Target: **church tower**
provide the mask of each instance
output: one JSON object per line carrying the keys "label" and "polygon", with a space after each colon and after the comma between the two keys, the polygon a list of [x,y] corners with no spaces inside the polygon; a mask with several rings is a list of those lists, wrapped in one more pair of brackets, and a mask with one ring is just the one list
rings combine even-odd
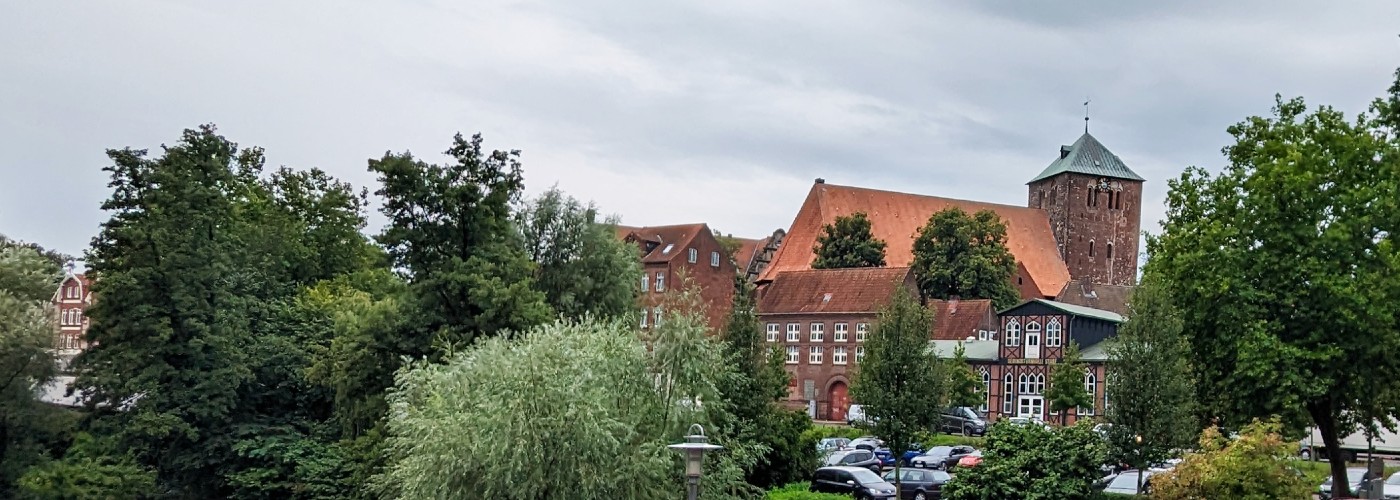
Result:
{"label": "church tower", "polygon": [[1059,247],[1059,251],[1068,268],[1071,279],[1097,284],[1114,285],[1135,285],[1137,274],[1143,178],[1137,175],[1087,131],[1072,145],[1060,147],[1058,158],[1029,182],[1029,207],[1046,210]]}

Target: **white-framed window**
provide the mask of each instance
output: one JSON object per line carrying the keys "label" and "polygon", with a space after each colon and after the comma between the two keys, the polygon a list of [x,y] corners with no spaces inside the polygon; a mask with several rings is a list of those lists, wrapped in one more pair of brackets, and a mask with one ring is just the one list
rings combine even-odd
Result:
{"label": "white-framed window", "polygon": [[662,307],[657,306],[653,308],[653,323],[655,327],[662,327]]}
{"label": "white-framed window", "polygon": [[1029,378],[1031,378],[1026,374],[1021,374],[1018,378],[1018,385],[1017,389],[1019,394],[1025,394],[1030,392]]}
{"label": "white-framed window", "polygon": [[869,324],[867,323],[856,323],[856,331],[855,338],[856,342],[863,342],[867,339]]}
{"label": "white-framed window", "polygon": [[799,351],[797,346],[786,346],[786,364],[797,364],[798,362]]}
{"label": "white-framed window", "polygon": [[1047,322],[1045,329],[1045,345],[1051,347],[1059,347],[1062,343],[1062,330],[1060,322],[1058,318],[1053,318]]}
{"label": "white-framed window", "polygon": [[978,330],[978,332],[977,336],[978,340],[984,341],[989,339],[989,335],[987,330]]}
{"label": "white-framed window", "polygon": [[988,411],[990,402],[990,386],[991,380],[989,372],[985,367],[979,367],[979,372],[982,382],[982,388],[983,402],[979,409],[984,413]]}
{"label": "white-framed window", "polygon": [[649,291],[650,286],[649,277],[645,272],[641,277],[641,292],[645,292]]}
{"label": "white-framed window", "polygon": [[1006,327],[1005,344],[1009,346],[1016,346],[1020,344],[1020,330],[1021,330],[1019,322],[1016,318],[1012,318],[1007,321]]}
{"label": "white-framed window", "polygon": [[809,364],[816,365],[822,364],[823,360],[823,348],[820,346],[809,346]]}
{"label": "white-framed window", "polygon": [[1045,388],[1045,378],[1043,374],[1032,375],[1022,374],[1019,379],[1018,393],[1023,395],[1028,394],[1042,394]]}
{"label": "white-framed window", "polygon": [[788,323],[786,329],[786,342],[798,342],[800,338],[800,323]]}
{"label": "white-framed window", "polygon": [[[1033,345],[1029,341],[1033,336],[1037,341],[1040,339],[1041,327],[1040,322],[1032,320],[1026,322],[1025,329],[1025,335],[1027,342],[1027,346]],[[1038,341],[1036,345],[1040,345]]]}
{"label": "white-framed window", "polygon": [[1012,374],[1006,373],[1003,378],[1002,413],[1008,415],[1012,413],[1014,404],[1014,400],[1013,391],[1014,387]]}
{"label": "white-framed window", "polygon": [[833,364],[838,365],[847,365],[847,349],[843,346],[833,347]]}
{"label": "white-framed window", "polygon": [[655,275],[655,292],[663,292],[665,289],[665,272],[657,272]]}
{"label": "white-framed window", "polygon": [[848,323],[834,323],[834,342],[848,342]]}
{"label": "white-framed window", "polygon": [[824,323],[814,322],[810,324],[810,332],[809,337],[811,342],[820,342],[824,341]]}
{"label": "white-framed window", "polygon": [[[1086,392],[1090,397],[1091,402],[1097,400],[1097,377],[1092,368],[1087,368],[1085,372],[1085,379],[1084,384]],[[1090,407],[1081,407],[1077,409],[1078,415],[1088,416],[1094,415],[1094,409],[1091,403]]]}
{"label": "white-framed window", "polygon": [[769,342],[775,342],[778,340],[779,330],[779,323],[767,323],[766,328],[766,340]]}
{"label": "white-framed window", "polygon": [[1019,401],[1018,416],[1038,418],[1042,418],[1044,414],[1044,399],[1040,396],[1020,396]]}
{"label": "white-framed window", "polygon": [[648,328],[648,309],[645,307],[641,307],[641,313],[640,324],[641,328]]}
{"label": "white-framed window", "polygon": [[865,352],[865,348],[862,346],[856,346],[855,349],[855,362],[860,363],[863,359]]}
{"label": "white-framed window", "polygon": [[717,251],[712,251],[710,256],[711,266],[714,267],[720,267],[720,253]]}
{"label": "white-framed window", "polygon": [[687,257],[688,263],[693,264],[697,262],[698,258],[698,250],[694,248],[688,248],[688,253]]}

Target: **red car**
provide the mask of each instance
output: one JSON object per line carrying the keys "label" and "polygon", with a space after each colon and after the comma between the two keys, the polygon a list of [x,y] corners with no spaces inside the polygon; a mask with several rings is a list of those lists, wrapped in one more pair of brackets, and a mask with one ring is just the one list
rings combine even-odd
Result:
{"label": "red car", "polygon": [[980,453],[975,453],[962,457],[957,463],[957,467],[973,467],[979,465],[982,461],[982,457]]}

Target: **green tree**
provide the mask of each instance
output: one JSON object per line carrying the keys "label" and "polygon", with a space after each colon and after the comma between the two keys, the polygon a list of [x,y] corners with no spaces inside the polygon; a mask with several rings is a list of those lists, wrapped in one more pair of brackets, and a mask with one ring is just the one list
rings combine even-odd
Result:
{"label": "green tree", "polygon": [[1063,358],[1051,368],[1051,375],[1050,386],[1046,391],[1045,396],[1049,403],[1050,411],[1060,414],[1061,426],[1066,425],[1069,410],[1079,408],[1091,408],[1094,404],[1094,398],[1086,389],[1085,384],[1086,366],[1083,362],[1077,342],[1070,341],[1065,350]]}
{"label": "green tree", "polygon": [[1118,336],[1109,340],[1106,393],[1112,403],[1107,410],[1108,421],[1113,424],[1109,434],[1111,456],[1115,462],[1131,465],[1139,470],[1172,457],[1174,450],[1189,448],[1198,428],[1194,412],[1196,398],[1190,363],[1191,350],[1182,331],[1181,315],[1159,279],[1149,274],[1133,292],[1128,319],[1120,328]]}
{"label": "green tree", "polygon": [[1094,484],[1101,475],[1100,470],[1105,454],[1104,442],[1087,421],[1052,429],[1038,425],[1016,426],[1003,421],[995,424],[989,431],[983,451],[983,462],[977,466],[959,470],[957,476],[944,487],[941,498],[953,500],[998,500],[1012,498],[1031,500],[1087,499],[1094,496]]}
{"label": "green tree", "polygon": [[931,311],[902,289],[881,312],[865,344],[866,354],[854,376],[851,391],[854,399],[862,404],[867,417],[872,421],[871,432],[885,441],[894,453],[901,453],[912,445],[916,434],[930,429],[939,422],[941,405],[947,400],[946,376],[937,355],[929,346],[929,333],[932,329],[934,319]]}
{"label": "green tree", "polygon": [[979,376],[975,373],[966,358],[964,346],[960,343],[954,348],[954,356],[947,367],[948,382],[947,380],[949,406],[963,406],[975,408],[982,406],[986,400],[986,395],[982,393],[982,383]]}
{"label": "green tree", "polygon": [[534,281],[537,289],[544,293],[546,301],[562,318],[577,319],[587,314],[603,317],[618,317],[635,314],[637,287],[641,271],[635,248],[616,238],[614,220],[600,220],[597,208],[590,203],[586,205],[555,188],[524,204],[514,216],[529,258],[535,265]]}
{"label": "green tree", "polygon": [[1016,305],[1020,297],[1011,281],[1016,270],[1016,260],[1006,246],[1006,227],[997,214],[989,209],[970,215],[957,207],[950,207],[933,214],[926,225],[919,230],[913,245],[913,268],[923,295],[929,298],[948,299],[954,297],[984,299],[991,299],[998,310]]}
{"label": "green tree", "polygon": [[1329,453],[1334,483],[1347,484],[1338,438],[1380,416],[1388,426],[1400,402],[1400,393],[1376,382],[1400,377],[1400,342],[1396,322],[1400,315],[1400,258],[1393,239],[1400,223],[1400,144],[1394,124],[1400,123],[1400,81],[1399,77],[1389,96],[1352,120],[1326,105],[1309,112],[1303,100],[1277,98],[1272,117],[1252,117],[1228,129],[1236,142],[1224,149],[1229,164],[1216,176],[1194,167],[1170,183],[1167,215],[1161,236],[1148,240],[1149,271],[1161,273],[1183,315],[1183,330],[1193,348],[1193,361],[1204,415],[1236,428],[1251,419],[1279,415],[1288,434],[1298,434],[1306,423],[1315,424]]}
{"label": "green tree", "polygon": [[838,216],[832,224],[823,225],[822,233],[818,238],[814,250],[816,258],[811,266],[815,269],[825,269],[885,266],[885,252],[886,242],[873,236],[871,222],[865,213],[857,212],[848,216]]}
{"label": "green tree", "polygon": [[58,266],[39,249],[7,242],[0,242],[0,495],[12,492],[15,480],[24,468],[40,461],[48,450],[44,449],[46,408],[36,399],[34,388],[48,384],[57,370],[52,352],[56,315],[47,302],[53,295],[60,277]]}
{"label": "green tree", "polygon": [[111,439],[96,438],[86,433],[79,433],[62,460],[52,461],[29,469],[20,480],[17,498],[28,500],[42,500],[108,498],[140,499],[157,497],[156,476],[153,471],[138,464],[134,458],[119,451]]}
{"label": "green tree", "polygon": [[1201,435],[1198,450],[1185,456],[1182,462],[1168,472],[1152,476],[1152,497],[1167,500],[1180,500],[1210,498],[1225,498],[1247,500],[1302,499],[1312,498],[1312,487],[1291,463],[1296,444],[1281,436],[1282,425],[1277,420],[1269,422],[1255,421],[1243,427],[1235,439],[1226,438],[1215,427],[1208,427]]}

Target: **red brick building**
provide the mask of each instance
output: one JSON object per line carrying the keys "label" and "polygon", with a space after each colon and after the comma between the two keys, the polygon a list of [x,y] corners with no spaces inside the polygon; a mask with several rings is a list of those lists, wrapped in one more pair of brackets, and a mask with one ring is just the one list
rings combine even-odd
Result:
{"label": "red brick building", "polygon": [[710,327],[716,331],[723,326],[732,302],[737,271],[734,262],[729,258],[708,226],[703,223],[678,225],[642,227],[618,226],[618,234],[623,240],[638,247],[642,265],[643,275],[640,282],[641,298],[641,324],[644,329],[666,318],[662,302],[665,294],[674,292],[679,287],[683,276],[696,286],[708,309],[707,320]]}
{"label": "red brick building", "polygon": [[772,261],[774,256],[781,245],[786,235],[786,231],[779,229],[768,237],[757,239],[739,239],[740,245],[735,252],[734,259],[738,272],[749,282],[754,282],[762,273]]}
{"label": "red brick building", "polygon": [[91,283],[84,274],[75,274],[70,270],[61,282],[51,301],[58,316],[58,327],[54,344],[56,352],[61,361],[67,362],[87,347],[86,334],[89,324],[84,311],[92,304]]}

